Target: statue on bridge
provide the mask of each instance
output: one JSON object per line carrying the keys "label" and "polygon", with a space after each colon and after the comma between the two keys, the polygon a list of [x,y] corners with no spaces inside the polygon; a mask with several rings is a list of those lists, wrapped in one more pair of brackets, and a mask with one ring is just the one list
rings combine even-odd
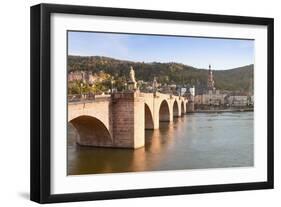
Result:
{"label": "statue on bridge", "polygon": [[137,83],[135,77],[135,72],[132,66],[130,66],[130,72],[129,77],[130,79],[128,83],[129,90],[136,90],[137,88]]}

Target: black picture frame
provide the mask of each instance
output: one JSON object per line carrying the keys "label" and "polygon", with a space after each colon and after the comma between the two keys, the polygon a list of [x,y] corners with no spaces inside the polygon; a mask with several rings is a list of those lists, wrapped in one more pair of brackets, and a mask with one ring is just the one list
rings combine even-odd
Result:
{"label": "black picture frame", "polygon": [[[274,19],[268,18],[205,14],[144,10],[81,6],[47,4],[40,4],[31,7],[31,34],[30,38],[31,46],[31,54],[30,58],[31,66],[31,141],[30,159],[31,163],[30,186],[30,200],[40,203],[47,203],[112,199],[157,196],[203,193],[263,189],[269,189],[273,188],[274,174],[274,151],[273,143],[274,121],[274,77],[273,60],[274,44]],[[51,164],[50,155],[51,144],[50,142],[51,118],[50,109],[51,105],[50,60],[50,33],[51,29],[50,20],[51,13],[61,13],[91,15],[122,17],[147,18],[155,19],[174,20],[217,23],[226,23],[256,25],[262,25],[267,26],[267,41],[268,45],[267,50],[267,76],[268,74],[267,85],[267,125],[268,129],[267,134],[267,181],[263,182],[255,182],[231,184],[226,184],[195,186],[159,188],[114,191],[96,192],[91,192],[68,194],[51,194],[50,177]]]}

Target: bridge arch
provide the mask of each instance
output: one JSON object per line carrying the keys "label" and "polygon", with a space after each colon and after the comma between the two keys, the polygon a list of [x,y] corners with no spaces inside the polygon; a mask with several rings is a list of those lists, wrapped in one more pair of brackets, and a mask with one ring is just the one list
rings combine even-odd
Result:
{"label": "bridge arch", "polygon": [[178,117],[180,115],[179,112],[179,105],[177,101],[175,100],[173,104],[173,115],[174,117]]}
{"label": "bridge arch", "polygon": [[181,114],[182,116],[185,112],[184,107],[184,101],[181,101]]}
{"label": "bridge arch", "polygon": [[160,105],[159,110],[159,121],[170,121],[170,112],[168,102],[165,100],[163,100]]}
{"label": "bridge arch", "polygon": [[154,129],[154,122],[151,110],[149,106],[145,103],[144,106],[145,104],[145,112],[144,116],[145,114],[144,120],[145,118],[145,129]]}
{"label": "bridge arch", "polygon": [[100,120],[95,117],[91,116],[82,115],[75,118],[69,121],[74,127],[77,131],[79,136],[77,138],[76,142],[81,145],[90,146],[102,146],[100,147],[112,146],[112,139],[110,134],[108,130],[104,124]]}

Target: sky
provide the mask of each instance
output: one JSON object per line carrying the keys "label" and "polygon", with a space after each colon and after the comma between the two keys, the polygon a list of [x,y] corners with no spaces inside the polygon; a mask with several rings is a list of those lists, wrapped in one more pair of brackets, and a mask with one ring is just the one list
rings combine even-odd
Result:
{"label": "sky", "polygon": [[198,68],[208,68],[209,64],[211,64],[213,70],[223,70],[230,69],[250,64],[254,64],[254,40],[229,39],[213,38],[168,36],[131,34],[111,33],[84,32],[68,31],[68,55],[91,56],[105,56],[117,59],[134,61],[139,62],[174,62],[181,63]]}

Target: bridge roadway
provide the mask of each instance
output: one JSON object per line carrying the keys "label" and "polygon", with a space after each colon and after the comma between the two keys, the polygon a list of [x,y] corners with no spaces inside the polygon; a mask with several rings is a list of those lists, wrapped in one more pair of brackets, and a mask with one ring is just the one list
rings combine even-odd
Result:
{"label": "bridge roadway", "polygon": [[76,130],[79,136],[77,136],[77,143],[81,145],[103,147],[130,148],[139,148],[144,146],[145,142],[145,129],[158,129],[160,120],[169,122],[173,121],[173,117],[179,117],[186,113],[188,101],[183,97],[159,93],[142,93],[137,91],[135,92],[123,92],[114,93],[111,95],[97,96],[92,100],[87,100],[76,102],[68,102],[68,122],[72,124]]}

